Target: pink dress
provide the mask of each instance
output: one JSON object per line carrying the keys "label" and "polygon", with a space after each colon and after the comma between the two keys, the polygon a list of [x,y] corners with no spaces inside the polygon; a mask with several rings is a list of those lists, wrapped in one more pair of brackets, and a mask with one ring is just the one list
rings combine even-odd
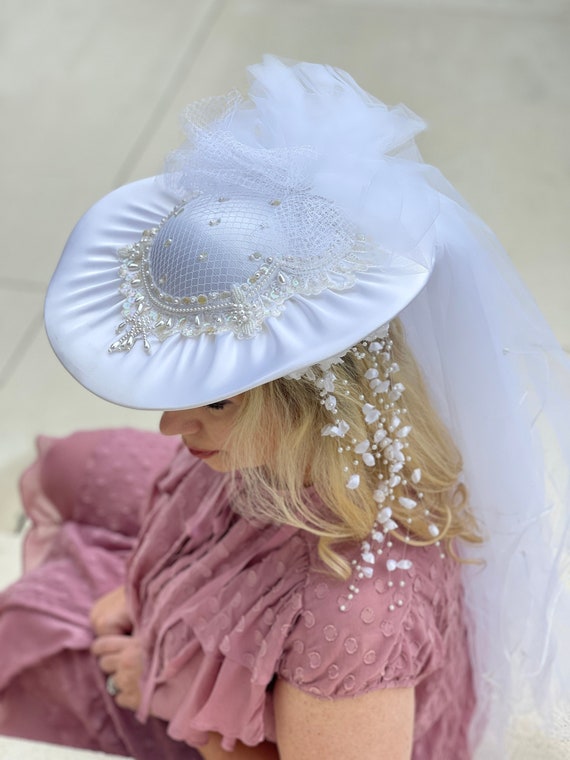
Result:
{"label": "pink dress", "polygon": [[[172,440],[150,433],[120,430],[76,434],[64,440],[40,439],[40,457],[22,478],[23,503],[34,524],[25,543],[26,574],[0,597],[0,733],[132,756],[141,760],[197,760],[208,731],[219,732],[228,751],[238,739],[248,745],[275,739],[271,684],[278,677],[305,691],[325,699],[349,699],[378,688],[416,687],[414,760],[469,759],[467,735],[474,702],[458,565],[450,558],[441,559],[438,548],[406,548],[413,568],[390,572],[379,562],[372,580],[362,580],[358,596],[341,613],[338,600],[346,596],[348,583],[326,573],[317,556],[316,539],[308,533],[274,525],[255,526],[233,512],[225,476],[212,471]],[[120,584],[126,582],[132,615],[147,656],[142,703],[137,715],[117,707],[105,690],[105,679],[88,649],[93,639],[88,617],[93,600]]]}

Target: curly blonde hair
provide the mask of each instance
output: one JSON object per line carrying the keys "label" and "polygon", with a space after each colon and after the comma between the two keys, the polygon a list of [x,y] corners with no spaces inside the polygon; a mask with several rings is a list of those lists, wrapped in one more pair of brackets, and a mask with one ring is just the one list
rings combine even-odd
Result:
{"label": "curly blonde hair", "polygon": [[[284,377],[253,389],[246,393],[231,435],[231,450],[238,452],[240,461],[265,461],[264,466],[241,469],[236,508],[248,519],[283,524],[311,532],[319,536],[319,556],[335,575],[346,578],[350,573],[349,563],[337,549],[340,542],[362,540],[370,535],[378,510],[373,494],[378,487],[378,474],[387,475],[386,464],[379,458],[374,466],[364,468],[358,489],[347,489],[346,480],[354,454],[338,444],[340,439],[321,435],[321,430],[332,421],[314,381],[305,377],[298,379]],[[462,461],[459,452],[431,403],[421,372],[407,344],[401,322],[396,319],[391,322],[392,358],[399,366],[398,379],[405,387],[399,414],[404,425],[411,425],[402,477],[411,496],[411,469],[421,468],[423,503],[430,510],[430,522],[439,528],[437,539],[430,534],[425,518],[420,514],[410,520],[411,512],[394,501],[391,505],[394,519],[406,528],[407,536],[395,530],[391,535],[410,544],[427,545],[439,540],[446,542],[448,550],[455,556],[451,542],[457,537],[476,544],[481,541],[475,520],[469,509],[466,488],[460,480]],[[337,418],[347,421],[354,441],[368,439],[369,433],[361,411],[364,401],[374,401],[365,373],[369,366],[366,351],[347,353],[342,362],[332,366],[337,385],[345,391],[337,394]],[[316,491],[323,505],[307,494],[309,484]],[[323,369],[313,367],[314,375],[322,377]]]}

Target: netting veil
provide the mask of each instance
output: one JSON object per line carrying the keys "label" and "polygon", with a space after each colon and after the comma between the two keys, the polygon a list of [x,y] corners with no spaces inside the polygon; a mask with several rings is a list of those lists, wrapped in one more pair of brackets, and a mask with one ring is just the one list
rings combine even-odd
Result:
{"label": "netting veil", "polygon": [[[184,118],[188,141],[170,156],[165,175],[153,184],[136,184],[115,191],[75,231],[47,297],[46,318],[51,341],[64,364],[91,390],[116,402],[146,408],[181,408],[209,403],[311,365],[346,350],[398,314],[427,383],[433,402],[461,451],[470,501],[487,540],[464,553],[479,563],[463,566],[478,705],[471,736],[481,758],[529,757],[569,742],[570,624],[568,565],[570,506],[570,363],[492,232],[472,212],[436,169],[423,163],[413,141],[424,122],[403,106],[389,108],[366,93],[344,72],[316,64],[287,64],[270,57],[250,68],[251,86],[247,101],[236,94],[191,105]],[[107,247],[86,245],[96,225],[117,225],[122,261],[117,275],[116,247],[108,260]],[[202,382],[190,387],[187,376],[200,366]],[[118,203],[130,214],[128,222],[114,220]],[[92,264],[77,264],[79,248]],[[80,320],[81,332],[68,320],[71,313]]]}
{"label": "netting veil", "polygon": [[569,739],[570,658],[565,644],[570,634],[568,571],[569,548],[570,376],[569,362],[493,234],[462,203],[435,170],[428,169],[432,182],[446,194],[443,204],[449,208],[445,239],[441,239],[436,266],[426,288],[402,313],[411,346],[422,367],[437,406],[462,453],[470,499],[486,539],[483,547],[464,551],[485,564],[464,567],[466,593],[475,633],[472,642],[479,705],[472,735],[481,738],[480,758],[508,757],[505,740],[513,757],[564,756]]}

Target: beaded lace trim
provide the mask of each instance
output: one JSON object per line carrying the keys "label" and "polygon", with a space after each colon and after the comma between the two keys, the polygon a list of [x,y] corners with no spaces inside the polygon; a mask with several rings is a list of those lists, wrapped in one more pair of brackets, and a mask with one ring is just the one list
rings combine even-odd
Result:
{"label": "beaded lace trim", "polygon": [[[145,231],[139,241],[119,250],[122,303],[122,320],[115,330],[121,335],[109,348],[110,352],[129,351],[137,341],[142,341],[146,351],[150,353],[152,337],[160,341],[177,334],[188,338],[231,331],[239,339],[251,338],[260,332],[266,319],[280,314],[291,297],[315,295],[327,289],[344,290],[354,285],[355,273],[367,269],[369,245],[365,237],[357,233],[330,201],[306,192],[296,192],[283,199],[215,198],[199,194],[175,207],[159,226]],[[313,225],[314,236],[305,235],[308,223]],[[296,230],[301,216],[304,221],[300,236]],[[317,241],[309,249],[307,240]]]}

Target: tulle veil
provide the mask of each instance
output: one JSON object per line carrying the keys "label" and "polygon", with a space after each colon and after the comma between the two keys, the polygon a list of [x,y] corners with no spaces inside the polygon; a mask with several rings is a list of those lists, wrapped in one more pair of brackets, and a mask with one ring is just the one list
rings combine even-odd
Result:
{"label": "tulle veil", "polygon": [[[236,94],[191,105],[184,118],[188,142],[170,156],[166,184],[186,192],[200,176],[200,186],[230,186],[234,182],[281,184],[282,188],[307,187],[339,204],[366,233],[382,240],[384,248],[416,259],[433,270],[427,285],[400,315],[435,404],[462,453],[470,500],[486,540],[482,545],[460,550],[472,562],[463,566],[478,706],[470,733],[476,758],[485,758],[562,756],[570,740],[570,583],[568,574],[570,505],[570,362],[495,236],[436,169],[423,162],[413,138],[426,125],[404,106],[388,107],[362,90],[348,74],[332,67],[305,63],[291,64],[267,55],[261,64],[250,67],[251,85],[248,102]],[[425,239],[432,241],[426,255]]]}

